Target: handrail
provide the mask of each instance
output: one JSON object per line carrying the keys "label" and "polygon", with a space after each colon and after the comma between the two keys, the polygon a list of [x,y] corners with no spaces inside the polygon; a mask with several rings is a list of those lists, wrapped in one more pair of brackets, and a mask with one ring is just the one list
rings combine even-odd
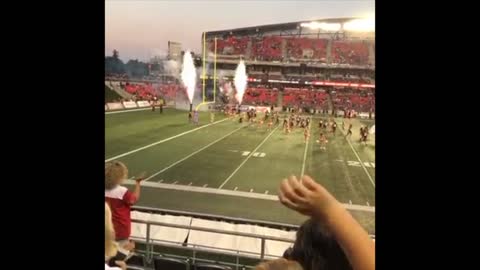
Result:
{"label": "handrail", "polygon": [[148,224],[151,226],[162,226],[174,228],[187,229],[197,231],[201,231],[215,233],[246,237],[255,238],[259,238],[267,240],[286,242],[294,243],[294,240],[290,239],[272,236],[248,233],[223,230],[201,227],[186,225],[175,224],[160,222],[142,220],[134,219],[130,220],[134,223]]}
{"label": "handrail", "polygon": [[[132,218],[131,223],[146,224],[146,233],[145,238],[141,237],[133,237],[138,241],[145,244],[145,253],[147,261],[151,262],[155,254],[157,254],[154,250],[155,245],[168,247],[169,246],[191,251],[193,252],[193,259],[197,251],[205,251],[213,253],[235,256],[237,263],[233,265],[237,270],[239,266],[238,262],[240,257],[264,259],[267,257],[275,257],[279,255],[266,254],[266,241],[274,241],[290,243],[294,243],[295,240],[286,238],[262,234],[258,234],[225,230],[219,229],[177,224]],[[199,231],[259,239],[261,242],[260,253],[244,250],[239,250],[194,244],[186,242],[181,243],[177,242],[159,239],[153,239],[151,233],[151,226],[158,226],[189,230],[194,231]],[[287,224],[281,224],[269,222],[255,221],[237,218],[198,213],[193,213],[186,211],[179,211],[145,207],[133,206],[133,210],[166,214],[181,215],[191,216],[192,218],[199,217],[216,220],[229,221],[259,225],[271,224],[269,225],[282,225],[285,227],[296,228],[298,231],[298,226]],[[374,235],[369,237],[375,239]]]}
{"label": "handrail", "polygon": [[297,231],[300,226],[298,225],[267,221],[241,218],[210,214],[177,210],[173,210],[158,208],[154,208],[142,206],[132,206],[132,210],[136,211],[145,212],[159,213],[173,215],[177,216],[181,216],[181,215],[212,220],[219,220],[229,222],[263,226],[281,229],[293,230]]}

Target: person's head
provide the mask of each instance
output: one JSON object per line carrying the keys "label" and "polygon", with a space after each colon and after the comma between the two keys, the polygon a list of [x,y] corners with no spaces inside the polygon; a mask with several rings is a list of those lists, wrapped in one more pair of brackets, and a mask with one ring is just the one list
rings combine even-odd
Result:
{"label": "person's head", "polygon": [[105,256],[110,257],[114,256],[117,252],[117,246],[115,240],[115,233],[112,221],[112,216],[110,208],[106,202],[105,204]]}
{"label": "person's head", "polygon": [[301,265],[297,262],[296,261],[288,260],[284,258],[281,258],[277,259],[263,262],[257,265],[254,270],[303,270]]}
{"label": "person's head", "polygon": [[312,219],[310,219],[302,224],[296,235],[296,240],[289,258],[298,262],[301,264],[304,270],[328,270],[332,269],[341,270],[353,270],[345,254],[337,242],[324,225]]}
{"label": "person's head", "polygon": [[124,180],[128,178],[128,170],[126,166],[122,162],[118,161],[113,161],[105,163],[105,189],[108,190],[112,189],[123,182]]}

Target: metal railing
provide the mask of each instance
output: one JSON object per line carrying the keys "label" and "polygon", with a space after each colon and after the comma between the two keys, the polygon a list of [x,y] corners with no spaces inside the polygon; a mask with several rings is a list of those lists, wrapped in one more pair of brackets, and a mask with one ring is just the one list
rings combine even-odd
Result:
{"label": "metal railing", "polygon": [[300,226],[298,225],[276,222],[267,221],[250,219],[233,217],[226,216],[202,213],[177,210],[172,210],[159,208],[155,208],[140,206],[132,206],[132,210],[135,211],[145,212],[157,214],[166,214],[174,216],[187,216],[191,217],[217,221],[224,221],[224,222],[240,224],[256,225],[278,229],[285,230],[292,230],[297,231]]}
{"label": "metal railing", "polygon": [[[146,258],[147,262],[151,263],[156,254],[154,250],[154,246],[170,247],[173,248],[190,251],[192,252],[192,256],[188,258],[194,262],[196,261],[220,263],[224,265],[233,266],[237,270],[241,266],[240,261],[241,258],[258,259],[262,260],[266,258],[279,257],[278,255],[266,254],[266,240],[293,243],[292,239],[248,233],[209,228],[187,225],[183,225],[160,222],[149,221],[145,220],[132,219],[132,223],[145,224],[146,226],[146,235],[145,239],[133,238],[135,240],[146,245],[144,254]],[[260,253],[248,251],[223,248],[194,244],[189,244],[188,241],[182,243],[173,241],[153,239],[151,235],[151,226],[159,226],[205,232],[216,233],[227,235],[245,237],[257,239],[261,241]],[[197,258],[198,252],[205,252],[220,255],[233,256],[235,259],[235,263],[227,262],[228,261],[221,262]],[[185,258],[185,257],[172,254],[167,254],[171,257],[178,257]],[[250,268],[250,266],[244,266],[245,267]]]}
{"label": "metal railing", "polygon": [[[197,261],[211,263],[216,263],[234,267],[237,270],[241,267],[249,268],[253,268],[255,265],[246,265],[240,263],[240,259],[251,259],[262,260],[266,258],[281,257],[273,254],[266,254],[266,240],[284,242],[293,244],[295,240],[280,237],[233,231],[218,229],[176,224],[146,220],[132,219],[131,223],[146,224],[146,233],[145,238],[141,238],[131,237],[137,242],[145,245],[145,249],[143,252],[148,263],[151,263],[153,259],[156,255],[167,255],[170,257],[188,259],[194,263]],[[258,239],[261,241],[260,253],[256,252],[215,247],[189,243],[186,239],[182,242],[178,242],[166,240],[152,239],[151,226],[160,226],[181,229],[186,229],[192,231],[198,231]],[[179,216],[186,216],[195,218],[239,224],[255,225],[289,231],[297,231],[300,226],[289,224],[230,217],[218,215],[154,208],[137,206],[133,206],[132,210],[157,214]],[[178,249],[185,251],[192,252],[190,258],[176,254],[168,254],[155,252],[154,246]],[[211,260],[203,258],[198,258],[198,253],[204,253],[234,257],[235,261],[234,263],[226,261]],[[375,235],[371,235],[371,239],[375,239]]]}

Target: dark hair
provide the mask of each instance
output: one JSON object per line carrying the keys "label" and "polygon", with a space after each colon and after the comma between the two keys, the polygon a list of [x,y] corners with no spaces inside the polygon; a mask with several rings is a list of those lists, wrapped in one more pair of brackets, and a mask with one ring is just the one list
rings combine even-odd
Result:
{"label": "dark hair", "polygon": [[333,269],[338,270],[353,270],[345,254],[337,242],[325,226],[315,220],[309,219],[301,225],[300,229],[297,231],[296,238],[292,251],[288,254],[291,259],[300,263],[304,270],[329,270]]}

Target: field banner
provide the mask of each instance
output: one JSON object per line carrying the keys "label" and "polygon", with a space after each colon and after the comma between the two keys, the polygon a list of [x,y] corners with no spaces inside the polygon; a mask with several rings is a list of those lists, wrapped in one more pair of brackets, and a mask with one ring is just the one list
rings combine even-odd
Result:
{"label": "field banner", "polygon": [[109,110],[115,110],[122,109],[125,107],[121,104],[123,103],[107,103],[107,106]]}
{"label": "field banner", "polygon": [[342,110],[337,110],[337,115],[340,116],[344,116],[344,111]]}
{"label": "field banner", "polygon": [[105,103],[105,111],[109,110],[108,109],[108,107]]}
{"label": "field banner", "polygon": [[272,111],[277,112],[282,112],[282,109],[284,108],[280,107],[274,107],[274,110]]}
{"label": "field banner", "polygon": [[123,104],[125,108],[137,108],[137,104],[135,102],[131,101],[124,101]]}
{"label": "field banner", "polygon": [[149,107],[150,105],[151,104],[147,101],[137,101],[138,108],[139,107]]}

